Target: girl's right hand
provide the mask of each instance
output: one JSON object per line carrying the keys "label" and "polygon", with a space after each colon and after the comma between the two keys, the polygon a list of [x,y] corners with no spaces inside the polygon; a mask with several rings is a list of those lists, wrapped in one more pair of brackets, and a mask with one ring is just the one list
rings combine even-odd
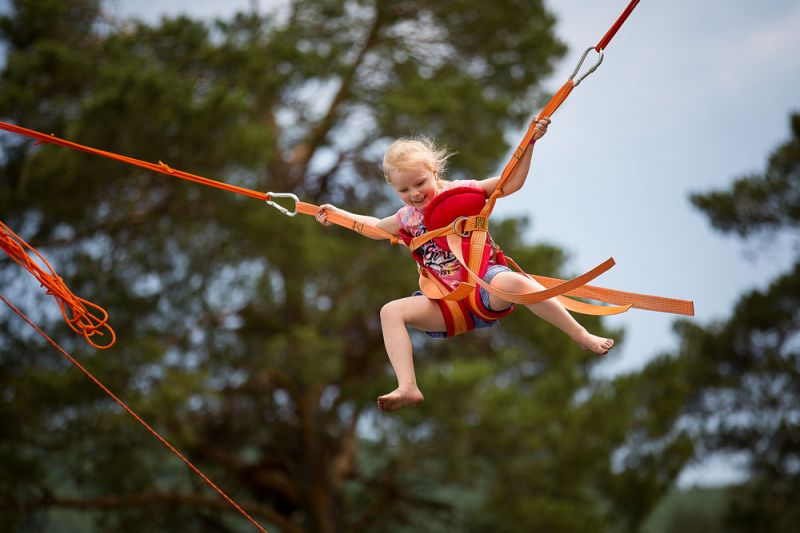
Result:
{"label": "girl's right hand", "polygon": [[325,226],[329,226],[333,224],[327,220],[327,211],[336,211],[337,209],[336,207],[330,204],[323,204],[319,206],[319,209],[315,217],[318,222]]}

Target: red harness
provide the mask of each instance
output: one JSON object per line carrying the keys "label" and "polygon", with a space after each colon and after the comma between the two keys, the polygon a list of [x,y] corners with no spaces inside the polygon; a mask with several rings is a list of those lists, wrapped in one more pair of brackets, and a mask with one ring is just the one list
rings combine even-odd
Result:
{"label": "red harness", "polygon": [[[424,223],[427,232],[457,224],[466,217],[480,214],[486,204],[487,194],[484,190],[468,187],[457,187],[438,194],[424,210]],[[489,309],[481,299],[479,286],[474,286],[471,293],[457,300],[445,299],[436,299],[446,323],[448,337],[475,329],[475,316],[488,321],[497,320],[511,313],[514,306],[499,312]],[[459,232],[462,252],[465,257],[473,257],[472,269],[482,278],[486,274],[493,251],[492,244],[487,237],[482,243],[473,242],[474,234],[470,232]],[[441,287],[447,286],[434,271],[424,264],[423,257],[418,248],[412,250],[412,255],[420,267],[421,287],[424,279]],[[452,253],[447,237],[441,236],[432,239],[438,246]],[[507,265],[507,261],[500,250],[496,250],[494,256],[496,264]],[[406,244],[410,245],[412,237],[407,231],[401,230],[401,236]],[[461,272],[461,283],[468,283],[470,274],[462,267]],[[482,249],[473,250],[473,244],[482,245]]]}

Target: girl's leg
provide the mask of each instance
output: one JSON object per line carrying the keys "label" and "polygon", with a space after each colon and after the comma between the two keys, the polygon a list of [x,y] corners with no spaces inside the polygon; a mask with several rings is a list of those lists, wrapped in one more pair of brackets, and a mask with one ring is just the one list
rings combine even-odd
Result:
{"label": "girl's leg", "polygon": [[[528,309],[541,318],[558,328],[565,333],[583,349],[602,355],[607,353],[613,346],[614,340],[593,335],[577,322],[558,300],[550,299],[540,303],[527,305]],[[535,280],[515,272],[500,272],[492,279],[491,285],[505,291],[519,293],[544,290],[543,286]],[[495,309],[502,309],[508,307],[510,303],[494,295],[490,295],[490,308]]]}
{"label": "girl's leg", "polygon": [[407,328],[411,326],[424,331],[446,331],[446,324],[437,303],[423,296],[412,296],[387,303],[381,310],[380,315],[385,347],[398,381],[398,386],[395,391],[379,397],[377,401],[378,408],[383,411],[392,411],[408,405],[419,403],[423,400],[423,396],[417,385],[414,370],[411,341]]}

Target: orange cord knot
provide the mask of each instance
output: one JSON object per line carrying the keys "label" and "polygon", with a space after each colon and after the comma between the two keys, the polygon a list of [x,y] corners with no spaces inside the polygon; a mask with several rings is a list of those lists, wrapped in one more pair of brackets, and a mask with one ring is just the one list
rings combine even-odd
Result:
{"label": "orange cord knot", "polygon": [[168,165],[162,161],[159,160],[159,166],[165,171],[170,174],[174,174],[175,170],[173,169]]}

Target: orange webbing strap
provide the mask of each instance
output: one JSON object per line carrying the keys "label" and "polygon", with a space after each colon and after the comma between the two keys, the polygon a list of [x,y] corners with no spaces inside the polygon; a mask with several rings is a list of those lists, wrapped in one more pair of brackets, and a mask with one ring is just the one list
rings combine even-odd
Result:
{"label": "orange webbing strap", "polygon": [[459,302],[467,297],[470,292],[474,292],[476,288],[474,284],[462,283],[455,289],[451,290],[441,282],[433,277],[428,276],[424,268],[420,268],[420,288],[424,296],[432,300],[438,300],[437,304],[446,306],[452,321],[453,335],[459,335],[470,330],[464,310]]}
{"label": "orange webbing strap", "polygon": [[[397,236],[387,231],[365,223],[359,222],[348,216],[338,212],[329,210],[327,213],[327,220],[332,223],[346,228],[371,238],[378,240],[389,240],[393,244],[402,244],[402,240]],[[319,206],[313,204],[297,201],[295,205],[296,212],[308,215],[315,216],[319,210]]]}
{"label": "orange webbing strap", "polygon": [[[538,303],[573,290],[585,284],[611,268],[615,263],[612,257],[591,270],[571,280],[560,283],[545,290],[526,293],[514,293],[498,289],[483,281],[475,271],[465,262],[461,247],[461,236],[451,235],[447,237],[449,247],[451,251],[459,261],[462,267],[470,274],[469,281],[473,281],[485,289],[490,293],[512,303],[527,305]],[[477,232],[473,232],[473,240]]]}
{"label": "orange webbing strap", "polygon": [[587,303],[563,296],[557,296],[556,298],[567,310],[585,315],[600,316],[608,316],[620,314],[626,312],[631,308],[630,304],[622,306],[604,305],[599,305]]}
{"label": "orange webbing strap", "polygon": [[[692,301],[675,299],[629,292],[588,285],[584,285],[576,289],[565,292],[564,296],[584,298],[621,306],[622,310],[610,312],[604,310],[616,308],[612,306],[593,306],[600,308],[593,312],[591,307],[585,308],[588,312],[577,309],[571,309],[567,304],[577,307],[582,307],[583,302],[566,299],[565,307],[571,310],[585,314],[616,314],[626,311],[631,307],[645,310],[694,316],[694,306]],[[510,258],[506,257],[507,262],[516,270],[534,279],[547,288],[559,286],[564,281],[556,278],[524,273],[520,266]]]}
{"label": "orange webbing strap", "polygon": [[112,392],[90,372],[39,328],[35,323],[0,294],[0,299],[13,311],[54,347],[71,363],[82,372],[138,422],[200,477],[229,503],[233,507],[246,518],[263,533],[268,533],[264,528],[230,497],[215,484],[171,444]]}
{"label": "orange webbing strap", "polygon": [[[535,132],[535,127],[537,122],[533,122],[522,139],[503,171],[494,192],[490,196],[485,207],[481,212],[482,216],[487,217],[490,215],[498,198],[503,197],[503,187],[512,173],[518,162],[522,157],[526,149],[528,149]],[[566,99],[576,85],[570,78],[553,97],[541,112],[538,118],[543,118],[550,117]]]}
{"label": "orange webbing strap", "polygon": [[[78,297],[71,291],[46,259],[36,250],[17,235],[0,220],[0,249],[7,253],[11,259],[27,270],[40,282],[41,286],[47,289],[47,294],[54,295],[62,315],[68,326],[75,332],[83,336],[90,345],[98,349],[110,348],[116,341],[115,332],[108,323],[108,314],[103,308],[87,300]],[[107,337],[107,342],[101,345],[92,340],[94,336],[101,337]],[[43,267],[36,263],[37,258]]]}
{"label": "orange webbing strap", "polygon": [[[535,121],[530,126],[502,173],[495,192],[491,195],[486,207],[481,214],[487,216],[491,213],[497,198],[502,196],[502,189],[525,151],[534,135]],[[539,114],[539,119],[550,117],[561,105],[569,95],[573,88],[579,84],[584,78],[599,66],[599,62],[575,82],[575,78],[586,56],[585,52],[577,67],[570,78],[551,99]],[[602,52],[629,16],[640,0],[632,0],[605,35],[594,48],[600,55],[600,61],[602,61]]]}
{"label": "orange webbing strap", "polygon": [[175,177],[264,201],[269,200],[268,194],[202,177],[179,170],[173,169],[163,162],[156,164],[86,146],[19,126],[0,121],[0,129],[36,139],[40,142],[54,144],[104,157]]}
{"label": "orange webbing strap", "polygon": [[427,298],[435,300],[459,301],[467,297],[476,287],[475,285],[467,282],[460,283],[456,288],[451,290],[430,275],[424,268],[420,267],[419,270],[420,277],[419,282],[420,289]]}
{"label": "orange webbing strap", "polygon": [[475,215],[473,216],[461,216],[454,220],[450,225],[428,231],[421,235],[413,238],[408,246],[411,252],[435,238],[455,234],[464,236],[474,231],[488,231],[488,218],[481,215]]}
{"label": "orange webbing strap", "polygon": [[[694,306],[692,301],[655,296],[622,291],[589,285],[585,285],[564,294],[570,296],[600,301],[620,305],[629,305],[634,308],[652,311],[694,316]],[[531,276],[546,287],[552,287],[559,286],[563,281],[559,279],[536,275]]]}

